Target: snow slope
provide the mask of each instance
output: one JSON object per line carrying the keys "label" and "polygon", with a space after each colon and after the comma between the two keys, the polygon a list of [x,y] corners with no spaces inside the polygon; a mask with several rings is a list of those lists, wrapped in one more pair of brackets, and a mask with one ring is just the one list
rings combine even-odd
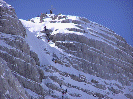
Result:
{"label": "snow slope", "polygon": [[[20,20],[22,23],[26,28],[27,37],[25,38],[26,42],[30,45],[30,49],[35,52],[38,56],[41,65],[45,75],[45,76],[49,77],[43,80],[42,85],[45,89],[50,90],[50,89],[53,91],[50,96],[45,96],[48,98],[52,98],[52,95],[58,96],[55,98],[61,98],[62,94],[61,95],[61,90],[66,89],[68,90],[68,93],[64,96],[65,98],[76,99],[97,99],[102,97],[103,98],[124,99],[128,98],[124,94],[129,94],[133,95],[132,91],[133,91],[133,82],[131,85],[132,88],[130,88],[130,92],[128,86],[123,86],[120,82],[113,80],[109,80],[98,77],[84,72],[80,70],[81,68],[78,70],[72,66],[71,65],[67,67],[66,65],[71,63],[66,59],[71,57],[74,59],[80,60],[81,58],[71,53],[66,53],[68,52],[64,51],[68,49],[63,49],[57,46],[55,46],[56,44],[51,39],[49,43],[48,41],[45,33],[39,32],[44,30],[44,26],[48,27],[46,28],[53,31],[49,33],[52,35],[62,34],[65,35],[74,34],[80,36],[86,37],[89,39],[97,40],[98,41],[103,42],[108,45],[109,45],[115,49],[121,50],[121,48],[118,48],[116,42],[113,40],[125,42],[117,38],[116,34],[111,31],[113,33],[111,34],[107,33],[106,35],[110,37],[112,39],[108,39],[104,37],[105,33],[101,31],[103,31],[109,32],[109,29],[105,27],[101,27],[95,23],[89,22],[85,22],[85,20],[81,20],[81,18],[77,16],[63,15],[59,15],[55,20],[51,19],[56,15],[52,14],[47,14],[47,17],[43,18],[44,22],[40,22],[40,17],[37,17],[33,18],[29,21],[28,21],[21,19]],[[52,60],[53,58],[53,54],[57,54],[56,55],[61,61],[64,64],[58,63],[55,64]],[[65,40],[66,41],[57,41],[57,42],[65,44],[66,43],[77,44],[73,41],[69,41]],[[80,74],[84,76],[79,79],[82,81],[75,80],[73,77],[74,74],[78,78]],[[47,85],[51,84],[57,86],[58,90],[53,87],[52,88]],[[79,22],[82,22],[84,24],[78,24],[71,21],[75,20]],[[63,20],[68,20],[71,22],[62,23]],[[69,28],[73,28],[76,30],[71,31],[67,29]],[[113,92],[111,88],[114,88],[118,93]],[[59,81],[51,78],[51,76],[59,79]],[[92,79],[99,82],[98,83],[93,83]],[[60,88],[60,82],[63,82],[62,88]],[[99,50],[90,46],[90,49],[97,50]],[[59,19],[59,17],[64,17],[62,16],[66,16],[66,18],[63,18]],[[98,88],[103,85],[105,88]],[[78,66],[78,64],[74,63],[73,64],[73,65]],[[32,93],[29,89],[25,89],[31,93]],[[67,76],[62,74],[63,73],[68,74]],[[98,31],[100,31],[101,34],[98,34]],[[52,21],[56,21],[53,24]],[[36,97],[36,94],[32,95]],[[70,51],[74,53],[75,52],[70,50]],[[89,61],[84,59],[84,61]],[[72,85],[71,87],[67,85]],[[67,57],[68,58],[63,58],[63,57]],[[114,58],[113,56],[114,60],[117,60]],[[127,64],[129,63],[124,63]],[[85,78],[86,80],[83,79]]]}
{"label": "snow slope", "polygon": [[[41,65],[46,65],[46,63],[50,63],[47,61],[49,60],[53,57],[51,57],[45,53],[44,52],[45,47],[50,53],[57,53],[58,50],[54,50],[56,49],[50,46],[54,45],[54,43],[53,42],[49,42],[49,44],[45,37],[44,38],[43,36],[41,40],[36,37],[46,35],[44,34],[43,34],[39,31],[42,31],[44,28],[44,26],[47,26],[47,29],[51,29],[53,30],[52,34],[61,33],[68,33],[68,29],[67,31],[66,28],[76,28],[76,26],[72,23],[49,23],[50,19],[51,18],[46,18],[44,22],[42,23],[38,23],[40,22],[40,18],[38,17],[34,18],[33,19],[35,23],[33,23],[33,22],[20,19],[23,24],[27,29],[27,35],[26,40],[27,42],[30,46],[31,50],[32,50],[37,53],[40,60]],[[68,18],[76,19],[75,17],[69,16]],[[80,35],[83,33],[75,33]],[[72,32],[70,33],[74,33],[76,32]],[[57,31],[55,30],[58,29]]]}

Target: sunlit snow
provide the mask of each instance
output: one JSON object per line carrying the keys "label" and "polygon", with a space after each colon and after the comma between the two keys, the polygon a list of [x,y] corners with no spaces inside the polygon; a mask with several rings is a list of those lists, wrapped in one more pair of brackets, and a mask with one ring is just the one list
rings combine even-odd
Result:
{"label": "sunlit snow", "polygon": [[[57,47],[54,42],[50,41],[49,43],[48,41],[45,34],[40,32],[40,31],[44,30],[44,26],[46,26],[46,28],[52,30],[51,35],[55,35],[58,33],[66,34],[70,33],[74,33],[78,35],[82,35],[90,39],[93,39],[101,41],[106,43],[109,44],[109,43],[104,40],[103,39],[103,38],[99,36],[97,37],[90,34],[92,33],[87,30],[90,29],[98,31],[98,29],[91,28],[83,25],[86,30],[88,33],[85,34],[80,32],[72,31],[67,30],[67,28],[73,28],[80,29],[80,28],[75,26],[77,25],[73,23],[61,23],[61,20],[65,20],[63,19],[59,20],[57,19],[59,18],[55,19],[56,23],[50,23],[51,19],[52,20],[51,16],[54,16],[54,14],[50,15],[51,14],[47,14],[48,18],[47,16],[44,20],[44,22],[40,23],[40,19],[41,18],[37,17],[30,19],[34,21],[35,22],[28,21],[21,19],[20,19],[23,24],[26,28],[27,36],[25,39],[26,41],[29,45],[31,50],[37,53],[41,65],[45,65],[45,69],[46,68],[49,66],[53,66],[60,71],[65,72],[69,74],[73,74],[77,76],[79,76],[79,74],[83,75],[88,79],[86,80],[90,81],[93,79],[94,79],[98,80],[99,84],[103,84],[104,85],[106,81],[109,85],[106,86],[110,87],[110,85],[115,86],[112,84],[117,84],[121,86],[122,86],[121,84],[116,81],[112,80],[103,80],[102,78],[96,77],[92,75],[87,74],[81,71],[79,71],[72,67],[66,67],[60,64],[55,64],[52,60],[53,56],[53,53],[56,53],[57,56],[61,57],[61,56],[60,52],[69,57],[74,57],[78,59],[80,59],[80,58],[73,55],[69,53],[69,54],[63,51],[63,49]],[[105,90],[99,89],[93,86],[93,83],[92,85],[88,84],[86,84],[83,82],[78,82],[74,80],[73,80],[69,77],[63,77],[65,83],[76,84],[74,85],[84,89],[89,89],[94,92],[99,92],[105,95],[108,91],[110,97],[113,98],[127,98],[124,96],[119,94],[118,96],[113,96],[108,89]],[[94,97],[91,95],[89,95],[79,90],[72,88],[68,88],[68,91],[71,93],[77,92],[82,94],[82,96],[78,98],[81,99],[86,99],[86,97],[89,97],[91,99],[96,99],[96,97]],[[52,73],[46,72],[45,71],[45,76],[56,76],[61,79],[62,79],[62,76],[57,72]],[[48,78],[48,79],[43,80],[42,84],[41,85],[45,87],[44,83],[52,83],[58,86],[60,85],[56,82],[54,82]],[[68,15],[66,19],[79,20],[79,17],[75,16]],[[29,92],[35,97],[37,96],[35,93],[28,89],[25,89]],[[59,92],[55,90],[54,89],[54,94],[58,95],[61,97],[62,94]],[[72,41],[59,41],[57,42],[68,43],[73,43]],[[67,94],[65,97],[68,97],[73,98],[72,96]],[[52,99],[52,97],[48,96],[47,95],[47,99]],[[96,49],[92,47],[91,46],[89,50],[93,49],[98,50]],[[66,86],[61,86],[65,89],[66,89]],[[40,39],[36,38],[38,37],[43,37]],[[115,46],[110,44],[112,46],[115,48],[116,48]],[[116,38],[112,36],[115,40]],[[64,15],[60,15],[58,16],[62,16]],[[77,42],[73,42],[75,43]],[[84,61],[86,61],[85,59]],[[47,87],[46,89],[48,89]],[[78,99],[77,97],[76,99]]]}

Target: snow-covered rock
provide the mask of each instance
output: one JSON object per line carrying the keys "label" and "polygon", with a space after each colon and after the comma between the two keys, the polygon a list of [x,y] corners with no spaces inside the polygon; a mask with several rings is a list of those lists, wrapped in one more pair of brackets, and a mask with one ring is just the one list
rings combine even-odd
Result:
{"label": "snow-covered rock", "polygon": [[14,8],[12,7],[2,0],[0,0],[0,99],[30,99],[32,96],[23,88],[25,88],[29,89],[39,94],[43,95],[45,94],[43,88],[41,87],[41,83],[43,76],[43,74],[39,68],[40,64],[38,57],[38,56],[35,52],[31,51],[29,46],[26,42],[25,40],[26,34],[26,30],[19,19],[16,16]]}
{"label": "snow-covered rock", "polygon": [[[27,35],[26,40],[31,47],[30,47],[33,51],[37,53],[42,67],[44,70],[45,79],[43,81],[48,88],[52,90],[53,93],[50,93],[50,95],[57,98],[61,97],[62,88],[59,87],[61,83],[68,91],[67,95],[64,97],[75,98],[82,98],[80,99],[87,98],[119,98],[124,97],[122,98],[132,97],[132,88],[130,89],[128,88],[133,86],[133,53],[132,55],[133,49],[131,46],[126,43],[125,39],[118,35],[113,31],[109,29],[94,22],[89,21],[85,18],[79,17],[78,16],[46,14],[47,17],[40,18],[44,21],[40,23],[39,17],[31,18],[35,23],[26,21],[21,19],[21,21],[27,29]],[[48,30],[45,31],[44,26],[46,26]],[[50,42],[47,40],[50,39]],[[53,62],[56,61],[56,63]]]}
{"label": "snow-covered rock", "polygon": [[[47,14],[41,14],[41,16],[33,18],[28,21],[22,19],[18,20],[13,8],[7,4],[3,1],[1,1],[0,6],[3,9],[7,9],[0,13],[2,18],[0,22],[4,22],[2,26],[0,26],[0,52],[1,62],[6,62],[5,66],[9,68],[10,74],[13,75],[11,79],[16,79],[16,83],[22,87],[16,90],[22,90],[21,94],[23,98],[43,99],[62,98],[62,92],[67,89],[67,93],[63,95],[65,99],[99,99],[103,98],[108,99],[120,99],[133,98],[133,47],[127,44],[124,38],[117,34],[113,31],[97,23],[89,21],[88,19],[79,16]],[[19,98],[20,93],[10,92],[12,85],[5,84],[7,85],[1,84],[6,87],[9,86],[9,89],[3,89],[0,92],[2,98],[9,94]],[[8,76],[0,66],[0,71],[3,70],[1,74],[0,79],[3,82],[5,78],[5,74]],[[15,30],[11,31],[12,24],[16,24],[14,26]],[[9,25],[7,24],[10,23],[10,24],[7,28],[5,24]],[[5,19],[4,15],[9,17]],[[14,13],[7,13],[12,11]],[[12,88],[15,90],[16,86]],[[14,16],[14,18],[10,17],[10,16]],[[6,28],[6,30],[3,29]]]}

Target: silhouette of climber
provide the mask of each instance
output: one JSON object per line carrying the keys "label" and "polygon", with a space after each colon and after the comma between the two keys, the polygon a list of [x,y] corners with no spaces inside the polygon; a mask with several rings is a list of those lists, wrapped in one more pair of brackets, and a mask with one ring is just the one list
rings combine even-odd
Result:
{"label": "silhouette of climber", "polygon": [[63,95],[62,94],[62,99],[63,99]]}
{"label": "silhouette of climber", "polygon": [[50,14],[52,14],[52,12],[55,8],[54,9],[52,5],[51,4],[51,9],[48,10],[50,10]]}
{"label": "silhouette of climber", "polygon": [[66,88],[66,92],[67,94],[67,90]]}
{"label": "silhouette of climber", "polygon": [[52,14],[52,10],[50,10],[50,14]]}
{"label": "silhouette of climber", "polygon": [[64,93],[66,92],[62,91],[62,99],[63,99],[64,95]]}
{"label": "silhouette of climber", "polygon": [[52,58],[52,61],[54,61],[54,58]]}
{"label": "silhouette of climber", "polygon": [[61,83],[60,86],[61,87],[62,87]]}
{"label": "silhouette of climber", "polygon": [[61,89],[62,87],[62,82],[60,85]]}
{"label": "silhouette of climber", "polygon": [[46,29],[46,25],[44,28],[46,32],[48,29]]}
{"label": "silhouette of climber", "polygon": [[54,62],[57,63],[56,59]]}
{"label": "silhouette of climber", "polygon": [[44,27],[45,31],[47,30],[46,27],[47,26]]}
{"label": "silhouette of climber", "polygon": [[50,41],[49,37],[48,39],[48,43]]}
{"label": "silhouette of climber", "polygon": [[[49,43],[50,40],[49,35],[50,37],[50,32],[49,34],[48,29],[47,30],[45,25],[44,29],[46,33],[46,35],[48,37],[46,37]],[[47,32],[46,32],[46,31],[47,31]]]}

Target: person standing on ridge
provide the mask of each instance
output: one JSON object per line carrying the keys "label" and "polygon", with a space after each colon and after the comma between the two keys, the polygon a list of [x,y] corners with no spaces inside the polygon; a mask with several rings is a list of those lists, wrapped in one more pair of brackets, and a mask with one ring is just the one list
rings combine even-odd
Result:
{"label": "person standing on ridge", "polygon": [[51,4],[51,9],[48,10],[50,10],[50,14],[52,14],[52,13],[55,8],[54,9],[52,5]]}
{"label": "person standing on ridge", "polygon": [[52,14],[52,10],[50,10],[50,14]]}
{"label": "person standing on ridge", "polygon": [[44,28],[46,32],[48,29],[46,29],[46,25]]}

